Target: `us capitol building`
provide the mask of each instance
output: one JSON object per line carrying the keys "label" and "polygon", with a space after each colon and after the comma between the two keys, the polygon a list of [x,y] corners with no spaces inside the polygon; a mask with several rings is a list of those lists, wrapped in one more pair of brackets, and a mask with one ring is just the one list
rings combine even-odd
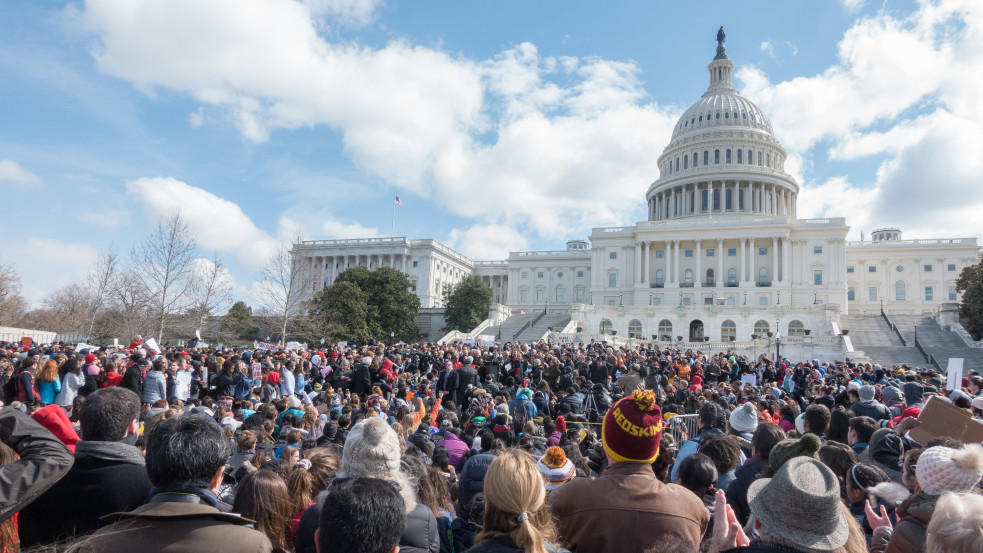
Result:
{"label": "us capitol building", "polygon": [[899,228],[876,229],[867,241],[846,242],[849,229],[845,218],[799,219],[796,215],[800,186],[784,169],[786,154],[766,114],[732,86],[733,62],[726,57],[721,29],[715,58],[708,64],[709,85],[702,97],[682,114],[659,160],[659,175],[645,193],[649,219],[630,226],[592,229],[589,241],[571,240],[562,251],[512,252],[506,260],[475,261],[434,240],[383,238],[309,241],[296,244],[293,251],[316,276],[314,288],[331,284],[338,273],[353,265],[396,267],[408,274],[423,308],[441,308],[445,292],[473,272],[481,276],[504,314],[541,311],[569,317],[563,330],[585,334],[667,340],[734,342],[778,332],[783,336],[836,337],[841,314],[888,313],[914,315],[933,312],[941,303],[958,301],[955,282],[962,268],[977,262],[980,252],[976,238],[902,240]]}

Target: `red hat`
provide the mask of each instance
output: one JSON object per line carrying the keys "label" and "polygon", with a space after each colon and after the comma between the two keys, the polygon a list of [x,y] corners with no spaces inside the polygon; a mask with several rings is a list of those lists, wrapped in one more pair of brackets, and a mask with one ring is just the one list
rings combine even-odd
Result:
{"label": "red hat", "polygon": [[891,422],[892,427],[900,422],[904,419],[910,417],[919,418],[921,411],[921,409],[917,407],[908,407],[903,411],[901,416],[893,418]]}
{"label": "red hat", "polygon": [[565,420],[562,416],[558,416],[555,421],[555,426],[558,431],[562,432],[566,432],[567,426]]}
{"label": "red hat", "polygon": [[96,361],[96,357],[94,354],[90,353],[85,356],[84,361],[86,363],[93,363]]}
{"label": "red hat", "polygon": [[651,390],[636,390],[631,396],[621,399],[610,408],[605,416],[602,428],[602,442],[606,453],[616,462],[631,462],[652,463],[657,457],[663,429],[661,411],[656,402],[655,393]]}

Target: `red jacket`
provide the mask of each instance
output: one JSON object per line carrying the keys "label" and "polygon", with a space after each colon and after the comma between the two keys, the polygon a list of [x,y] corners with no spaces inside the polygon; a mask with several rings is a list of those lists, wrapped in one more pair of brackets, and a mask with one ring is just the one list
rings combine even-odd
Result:
{"label": "red jacket", "polygon": [[100,388],[105,388],[109,386],[119,386],[124,376],[115,371],[110,371],[105,373],[105,380],[100,384]]}
{"label": "red jacket", "polygon": [[75,451],[75,445],[81,439],[71,423],[64,409],[57,405],[48,405],[31,415],[33,419],[46,428],[65,445],[73,454]]}

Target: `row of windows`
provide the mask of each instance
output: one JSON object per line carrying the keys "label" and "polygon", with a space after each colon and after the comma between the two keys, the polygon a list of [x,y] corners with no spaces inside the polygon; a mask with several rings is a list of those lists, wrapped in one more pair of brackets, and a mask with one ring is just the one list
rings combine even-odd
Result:
{"label": "row of windows", "polygon": [[[902,281],[895,282],[895,301],[906,301],[906,284]],[[923,292],[925,301],[934,301],[934,286],[925,286]],[[957,292],[955,286],[947,286],[947,293],[948,301],[957,301]],[[878,287],[868,287],[868,297],[869,301],[878,301]],[[856,294],[855,287],[848,287],[848,301],[856,301]]]}
{"label": "row of windows", "polygon": [[[690,124],[695,125],[703,122],[705,117],[707,122],[714,120],[720,120],[723,113],[723,120],[727,120],[731,118],[731,112],[721,112],[720,111],[692,117],[690,120],[684,120],[682,124],[679,128],[681,130],[687,128]],[[749,113],[742,111],[733,112],[733,119],[751,120],[756,123],[758,122],[757,116],[752,112],[749,117]]]}
{"label": "row of windows", "polygon": [[[584,278],[584,271],[576,271],[576,278]],[[530,276],[528,272],[521,272],[521,278],[526,279]],[[544,278],[544,272],[537,272],[536,278],[540,279]],[[564,274],[563,272],[558,272],[556,275],[557,278],[563,278]]]}
{"label": "row of windows", "polygon": [[[957,271],[956,264],[946,264],[946,271],[953,272]],[[929,264],[925,264],[923,267],[923,272],[933,272],[933,265]],[[871,265],[867,267],[869,273],[876,273],[877,269],[876,265]],[[855,271],[854,266],[848,266],[846,273],[854,273]],[[905,267],[899,265],[894,268],[898,272],[903,272]],[[815,253],[821,253],[820,251]]]}
{"label": "row of windows", "polygon": [[[554,291],[554,297],[556,302],[562,302],[566,301],[565,290],[564,286],[557,286]],[[574,301],[579,302],[584,302],[585,292],[584,288],[577,288],[575,291]],[[536,301],[541,302],[545,301],[545,289],[541,288],[535,290]],[[524,303],[529,301],[529,290],[524,288],[520,290],[520,302]]]}
{"label": "row of windows", "polygon": [[[731,320],[726,320],[721,323],[721,341],[735,341],[737,336],[737,324]],[[668,341],[673,339],[673,323],[667,319],[662,319],[658,325],[658,340]],[[805,336],[805,330],[803,321],[793,320],[787,325],[787,336]],[[643,326],[640,320],[634,319],[629,322],[628,327],[629,337],[643,337]],[[754,325],[754,334],[760,337],[765,337],[770,331],[770,324],[764,320],[758,320]],[[599,333],[604,334],[610,334],[613,330],[613,323],[607,319],[602,319],[599,325]]]}
{"label": "row of windows", "polygon": [[[770,152],[754,151],[750,149],[746,150],[738,149],[734,150],[724,149],[724,163],[733,163],[735,158],[737,164],[754,165],[756,159],[756,165],[769,167],[774,169]],[[699,166],[699,157],[698,152],[693,152],[692,156],[688,155],[678,156],[662,168],[664,174],[669,174],[690,168],[690,163],[695,168]],[[713,155],[713,164],[721,164],[721,149],[715,149]],[[703,150],[703,166],[710,165],[710,150]],[[774,163],[778,164],[778,156],[776,155]]]}

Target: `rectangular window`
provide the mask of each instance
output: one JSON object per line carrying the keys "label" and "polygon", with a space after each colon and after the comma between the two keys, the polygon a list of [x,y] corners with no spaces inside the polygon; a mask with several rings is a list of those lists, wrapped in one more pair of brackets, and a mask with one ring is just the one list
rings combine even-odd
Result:
{"label": "rectangular window", "polygon": [[581,302],[584,298],[584,290],[582,289],[577,289],[576,292],[576,301]]}
{"label": "rectangular window", "polygon": [[873,266],[873,265],[868,267],[868,272],[871,273],[877,273],[876,266]]}
{"label": "rectangular window", "polygon": [[823,247],[821,246],[814,246],[814,254],[822,254],[823,252]]}
{"label": "rectangular window", "polygon": [[957,299],[957,294],[956,287],[954,286],[949,286],[948,289],[948,297],[949,301],[956,301]]}
{"label": "rectangular window", "polygon": [[612,298],[608,298],[607,301],[607,305],[609,306],[613,306],[617,305],[617,299]]}
{"label": "rectangular window", "polygon": [[713,298],[709,297],[704,297],[704,305],[712,305],[713,303]]}
{"label": "rectangular window", "polygon": [[527,279],[528,278],[528,274],[527,272],[523,272],[521,275],[522,280],[523,279]]}
{"label": "rectangular window", "polygon": [[609,255],[609,259],[617,259],[617,252],[610,252]]}
{"label": "rectangular window", "polygon": [[689,258],[693,257],[693,250],[685,250],[685,257]]}
{"label": "rectangular window", "polygon": [[855,288],[853,287],[849,287],[848,290],[848,301],[855,301]]}
{"label": "rectangular window", "polygon": [[846,268],[846,272],[849,273],[854,273],[854,268],[853,266],[849,266]]}
{"label": "rectangular window", "polygon": [[584,271],[577,271],[577,278],[583,278],[584,276]]}
{"label": "rectangular window", "polygon": [[689,296],[682,298],[682,301],[683,305],[691,305],[692,301],[692,300]]}
{"label": "rectangular window", "polygon": [[520,291],[520,300],[523,304],[524,303],[528,302],[528,290],[524,289]]}
{"label": "rectangular window", "polygon": [[564,288],[560,287],[558,287],[555,291],[555,301],[558,302],[564,302],[565,300],[565,293]]}
{"label": "rectangular window", "polygon": [[957,271],[956,270],[956,265],[954,264],[948,264],[947,266],[947,270],[951,272]]}
{"label": "rectangular window", "polygon": [[713,257],[714,255],[714,249],[707,249],[706,252],[706,256],[709,257]]}
{"label": "rectangular window", "polygon": [[540,302],[544,301],[544,290],[542,289],[537,289],[536,292],[536,302]]}
{"label": "rectangular window", "polygon": [[766,247],[761,247],[763,248],[759,248],[759,255],[763,256],[767,255],[768,251],[768,248]]}
{"label": "rectangular window", "polygon": [[617,277],[616,273],[610,273],[609,276],[609,287],[613,288],[617,286]]}
{"label": "rectangular window", "polygon": [[929,264],[923,266],[924,273],[925,272],[931,272],[933,266]]}
{"label": "rectangular window", "polygon": [[731,248],[729,249],[728,250],[728,256],[736,256],[736,252],[737,252],[736,248]]}
{"label": "rectangular window", "polygon": [[925,288],[925,300],[928,301],[932,301],[934,293],[933,292],[933,287],[929,286],[928,286],[926,287]]}
{"label": "rectangular window", "polygon": [[418,261],[413,261],[413,265],[411,266],[416,267],[418,266]]}
{"label": "rectangular window", "polygon": [[536,277],[540,279],[544,277],[544,273],[542,272],[538,272]]}
{"label": "rectangular window", "polygon": [[663,251],[660,250],[655,252],[655,257],[660,259],[664,257],[664,251]]}
{"label": "rectangular window", "polygon": [[875,287],[870,287],[869,290],[869,301],[877,301],[878,299],[877,288]]}
{"label": "rectangular window", "polygon": [[766,306],[764,305],[768,305],[768,299],[766,296],[763,296],[759,297],[759,305]]}
{"label": "rectangular window", "polygon": [[728,306],[732,306],[736,305],[736,298],[732,296],[727,298],[727,304]]}
{"label": "rectangular window", "polygon": [[660,296],[654,296],[652,299],[652,304],[655,305],[662,305],[662,297]]}
{"label": "rectangular window", "polygon": [[823,283],[823,271],[821,270],[814,270],[814,285],[822,285]]}

